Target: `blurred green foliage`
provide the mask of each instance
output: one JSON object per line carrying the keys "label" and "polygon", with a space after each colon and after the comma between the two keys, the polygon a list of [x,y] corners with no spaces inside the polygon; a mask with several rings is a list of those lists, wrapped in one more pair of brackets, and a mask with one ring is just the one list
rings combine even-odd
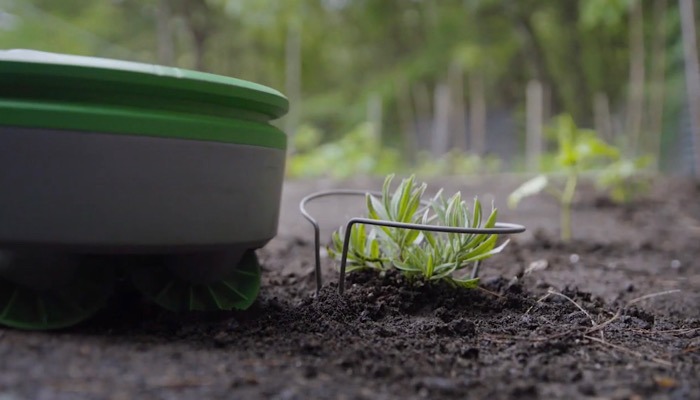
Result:
{"label": "blurred green foliage", "polygon": [[[667,148],[673,141],[683,97],[683,58],[677,2],[666,1],[668,11],[660,16],[653,11],[660,0],[205,0],[0,0],[0,47],[33,49],[158,63],[234,76],[272,86],[290,95],[295,118],[290,128],[302,135],[306,126],[316,126],[321,137],[314,139],[329,156],[340,152],[346,158],[337,169],[356,167],[379,174],[411,159],[413,168],[435,174],[497,168],[482,156],[465,156],[469,148],[459,147],[461,155],[448,155],[434,162],[414,148],[412,157],[398,157],[395,150],[380,150],[391,142],[404,156],[407,126],[432,118],[435,86],[447,82],[451,70],[459,70],[462,74],[462,103],[471,103],[471,77],[481,78],[487,109],[524,110],[526,82],[537,78],[547,89],[549,116],[567,112],[581,126],[593,126],[593,96],[604,92],[614,114],[624,109],[628,100],[630,65],[630,10],[635,3],[643,6],[643,34],[647,49],[656,37],[660,20],[665,21],[667,32],[663,38],[665,59],[665,100],[662,145]],[[382,131],[371,145],[359,143],[367,116],[367,99],[378,95],[383,104]],[[291,165],[291,175],[307,175],[316,168]],[[297,77],[291,72],[295,57],[300,64],[299,93],[294,88]],[[307,155],[310,163],[327,164],[320,155]],[[647,53],[647,65],[661,55]],[[300,42],[298,55],[291,44],[296,37]],[[371,148],[372,160],[360,153]],[[523,125],[524,114],[519,114],[518,127]],[[345,135],[351,135],[345,142],[338,142]],[[513,134],[523,136],[522,129]]]}
{"label": "blurred green foliage", "polygon": [[653,163],[653,157],[647,155],[631,159],[625,158],[620,159],[610,164],[599,173],[596,180],[596,184],[600,190],[607,192],[612,200],[617,203],[628,203],[646,193],[650,189],[652,176],[649,173],[649,168]]}
{"label": "blurred green foliage", "polygon": [[291,154],[287,166],[287,175],[293,177],[330,177],[338,179],[343,179],[361,175],[385,175],[401,168],[401,157],[397,150],[381,146],[371,123],[361,123],[336,141],[320,144],[321,135],[317,129],[306,125],[300,129],[294,140],[297,153]]}
{"label": "blurred green foliage", "polygon": [[398,150],[380,144],[375,130],[370,123],[362,123],[336,140],[321,144],[323,135],[318,129],[307,125],[300,127],[293,140],[294,151],[289,157],[287,164],[287,176],[297,178],[329,177],[337,179],[345,179],[357,176],[383,176],[393,173],[403,172],[412,173],[425,177],[451,175],[465,175],[483,173],[497,173],[500,169],[500,159],[494,156],[483,157],[453,149],[444,155],[437,157],[427,152],[420,152],[415,166],[408,166]]}

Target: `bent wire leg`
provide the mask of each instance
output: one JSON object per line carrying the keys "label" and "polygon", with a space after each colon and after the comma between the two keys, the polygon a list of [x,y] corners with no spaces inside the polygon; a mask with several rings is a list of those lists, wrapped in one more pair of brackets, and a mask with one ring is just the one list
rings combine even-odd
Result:
{"label": "bent wire leg", "polygon": [[479,260],[475,262],[470,277],[470,279],[475,279],[478,277],[479,273],[479,269],[481,262],[481,260]]}
{"label": "bent wire leg", "polygon": [[312,224],[314,231],[315,268],[316,294],[318,294],[322,286],[322,276],[320,256],[320,227],[318,223],[309,213],[306,209],[306,204],[312,200],[324,197],[333,196],[349,195],[358,196],[360,195],[365,196],[369,194],[381,196],[381,192],[360,190],[328,190],[313,193],[303,198],[299,204],[300,211],[304,218]]}
{"label": "bent wire leg", "polygon": [[[347,257],[352,229],[354,225],[359,224],[390,227],[404,229],[435,232],[469,234],[511,234],[524,232],[526,228],[522,225],[507,223],[496,223],[493,228],[481,228],[459,227],[429,225],[363,218],[352,218],[347,222],[346,227],[341,258],[339,282],[338,286],[340,294],[344,293]],[[319,293],[322,284],[320,262],[320,230],[318,224],[305,209],[306,203],[311,200],[322,197],[337,195],[377,195],[377,192],[353,190],[333,190],[314,193],[301,200],[300,207],[303,216],[314,226],[315,236],[315,247],[316,263],[315,268],[317,288],[315,293]],[[477,278],[479,265],[477,263],[472,271],[472,278]],[[428,202],[422,202],[425,206]]]}

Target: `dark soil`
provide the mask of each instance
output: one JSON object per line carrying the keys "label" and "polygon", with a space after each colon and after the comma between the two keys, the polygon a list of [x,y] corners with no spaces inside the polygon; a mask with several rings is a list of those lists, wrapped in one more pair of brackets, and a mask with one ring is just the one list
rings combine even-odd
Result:
{"label": "dark soil", "polygon": [[[172,315],[148,305],[131,293],[124,293],[96,318],[70,330],[45,333],[0,329],[0,399],[198,399],[213,398],[332,399],[483,398],[700,399],[700,189],[694,184],[669,180],[657,183],[652,194],[628,206],[615,206],[588,189],[581,192],[574,213],[575,241],[564,244],[557,239],[558,213],[555,203],[543,198],[529,199],[517,210],[502,210],[502,220],[527,224],[528,234],[515,236],[505,251],[482,265],[482,289],[466,291],[443,285],[408,282],[392,272],[382,276],[366,273],[350,274],[346,294],[337,294],[337,275],[329,260],[323,259],[326,285],[315,298],[310,229],[298,215],[297,204],[302,195],[328,187],[378,188],[380,182],[293,182],[286,184],[279,236],[258,253],[265,268],[262,294],[250,311],[221,314]],[[518,182],[504,177],[491,182],[467,181],[455,178],[430,181],[432,188],[461,189],[466,196],[494,197],[499,207]],[[326,228],[336,227],[355,212],[348,202],[330,201],[312,207]]]}

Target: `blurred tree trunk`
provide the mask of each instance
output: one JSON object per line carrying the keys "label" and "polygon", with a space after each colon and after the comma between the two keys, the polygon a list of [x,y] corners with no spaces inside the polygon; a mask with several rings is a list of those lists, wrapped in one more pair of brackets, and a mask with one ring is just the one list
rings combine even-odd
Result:
{"label": "blurred tree trunk", "polygon": [[434,105],[433,128],[431,138],[431,148],[434,156],[439,157],[447,153],[449,145],[449,122],[450,100],[451,97],[449,85],[440,82],[436,87],[434,94]]}
{"label": "blurred tree trunk", "polygon": [[212,14],[206,0],[182,0],[181,6],[182,8],[182,15],[186,22],[187,27],[192,37],[194,56],[194,69],[205,72],[206,68],[205,56],[206,52],[206,43],[210,35],[215,29],[212,19]]}
{"label": "blurred tree trunk", "polygon": [[158,62],[162,65],[167,65],[172,66],[174,63],[174,40],[171,22],[172,15],[171,6],[169,0],[159,0],[156,11],[157,37],[157,48]]}
{"label": "blurred tree trunk", "polygon": [[698,63],[697,38],[694,14],[693,0],[679,0],[679,9],[681,17],[681,24],[684,48],[686,85],[692,135],[694,135],[694,171],[696,176],[700,177],[700,67]]}
{"label": "blurred tree trunk", "polygon": [[654,27],[653,31],[650,78],[649,109],[648,113],[649,117],[649,139],[646,148],[654,158],[654,169],[658,171],[661,154],[661,142],[663,131],[663,121],[665,98],[666,44],[667,33],[666,32],[667,0],[655,0],[653,22]]}
{"label": "blurred tree trunk", "polygon": [[534,80],[529,82],[527,86],[526,97],[526,162],[527,170],[531,172],[537,172],[540,168],[540,162],[542,150],[543,105],[543,88],[541,82]]}
{"label": "blurred tree trunk", "polygon": [[483,75],[479,72],[474,72],[469,75],[469,95],[470,105],[469,109],[470,123],[470,146],[471,150],[474,154],[482,156],[485,152],[486,142],[486,120],[487,116],[484,80]]}
{"label": "blurred tree trunk", "polygon": [[[546,63],[545,54],[546,52],[537,36],[531,21],[527,15],[523,15],[521,12],[517,12],[516,19],[517,25],[517,29],[524,42],[524,46],[527,52],[527,59],[530,63],[534,74],[534,78],[549,87],[557,86],[550,70]],[[563,103],[563,98],[558,90],[554,89],[550,94],[551,99],[559,108]]]}
{"label": "blurred tree trunk", "polygon": [[467,151],[467,143],[466,120],[464,98],[464,73],[459,63],[453,62],[450,67],[448,74],[448,79],[451,96],[450,119],[450,123],[449,127],[451,139],[451,146],[465,152]]}
{"label": "blurred tree trunk", "polygon": [[415,165],[416,157],[416,123],[410,92],[405,82],[401,82],[396,85],[397,112],[399,119],[399,123],[404,145],[404,156],[410,166]]}
{"label": "blurred tree trunk", "polygon": [[298,23],[290,22],[287,31],[285,50],[285,93],[290,102],[290,109],[284,121],[284,130],[290,137],[294,137],[298,128],[301,116],[302,88],[302,47],[301,28]]}
{"label": "blurred tree trunk", "polygon": [[[415,107],[415,115],[418,126],[417,130],[419,133],[423,133],[421,123],[432,115],[430,95],[429,89],[425,83],[418,81],[412,87],[413,99]],[[417,147],[418,151],[423,150],[419,147],[426,142],[424,141],[420,141],[422,135],[418,135],[419,143]]]}
{"label": "blurred tree trunk", "polygon": [[371,127],[373,137],[377,143],[382,144],[383,118],[383,105],[381,96],[377,93],[372,93],[369,97],[367,103],[367,121]]}
{"label": "blurred tree trunk", "polygon": [[610,109],[610,104],[608,96],[604,93],[600,92],[595,94],[593,102],[594,118],[594,127],[598,134],[604,139],[609,142],[613,142],[613,134],[612,119]]}
{"label": "blurred tree trunk", "polygon": [[629,38],[630,47],[629,82],[629,88],[626,125],[626,132],[629,138],[629,149],[630,155],[634,155],[638,153],[644,114],[645,57],[644,44],[643,19],[643,7],[641,1],[636,1],[631,3],[630,7]]}
{"label": "blurred tree trunk", "polygon": [[[573,90],[573,96],[570,92],[568,96],[561,95],[563,103],[576,118],[585,119],[589,118],[592,114],[591,105],[589,101],[580,101],[580,99],[589,99],[592,97],[581,57],[583,50],[580,31],[575,28],[579,23],[580,19],[579,10],[580,1],[559,1],[560,11],[562,18],[562,26],[567,28],[561,29],[561,34],[565,36],[570,49],[568,54],[575,60],[569,64],[569,68],[563,69],[564,72],[569,71],[565,79],[559,78],[559,82],[552,82],[552,85],[564,87],[568,82]],[[559,59],[564,62],[570,62],[570,59],[563,60]]]}

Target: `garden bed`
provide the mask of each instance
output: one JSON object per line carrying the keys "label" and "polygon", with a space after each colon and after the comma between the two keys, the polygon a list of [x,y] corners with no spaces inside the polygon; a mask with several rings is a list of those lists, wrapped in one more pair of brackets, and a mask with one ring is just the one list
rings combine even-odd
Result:
{"label": "garden bed", "polygon": [[[325,287],[314,299],[312,229],[298,214],[298,200],[314,190],[342,187],[378,189],[380,180],[287,182],[285,188],[279,236],[259,253],[264,267],[263,290],[257,303],[247,312],[180,317],[152,308],[126,292],[94,320],[64,332],[39,333],[0,329],[0,398],[79,398],[265,398],[288,399],[325,398],[523,398],[700,399],[700,189],[692,183],[670,180],[655,183],[653,193],[626,206],[614,206],[590,189],[583,188],[574,209],[574,241],[564,244],[557,239],[558,213],[555,203],[540,197],[524,200],[518,210],[505,210],[506,195],[519,184],[517,179],[503,177],[490,180],[430,179],[429,189],[461,190],[466,197],[494,198],[502,212],[499,220],[524,224],[529,232],[516,236],[503,252],[486,261],[482,268],[482,289],[467,291],[442,285],[413,285],[394,273],[381,277],[368,273],[350,274],[348,289],[342,296],[337,293],[337,274],[329,260],[324,259]],[[353,214],[354,200],[321,201],[309,209],[324,223],[323,238]]]}

